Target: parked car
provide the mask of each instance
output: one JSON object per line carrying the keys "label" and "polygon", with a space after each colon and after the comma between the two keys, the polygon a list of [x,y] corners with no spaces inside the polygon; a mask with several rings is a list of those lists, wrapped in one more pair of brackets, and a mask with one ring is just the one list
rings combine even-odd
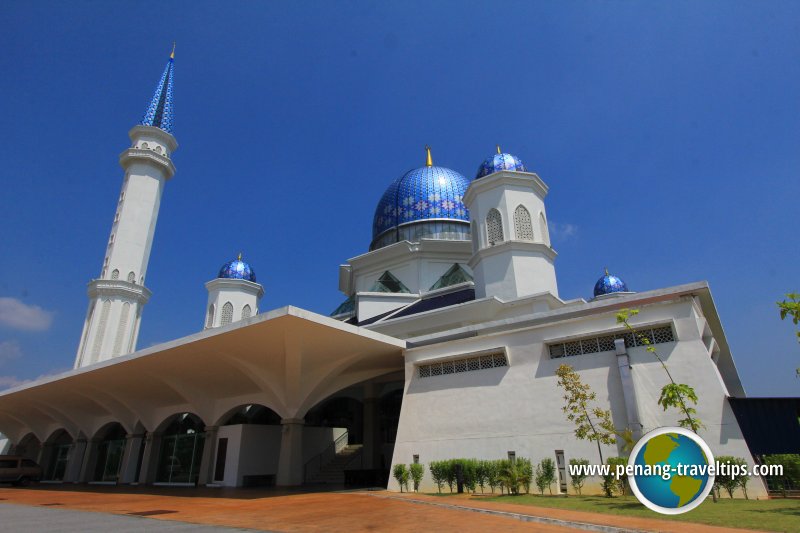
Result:
{"label": "parked car", "polygon": [[42,474],[42,469],[35,461],[21,456],[9,455],[0,455],[0,482],[10,483],[17,485],[25,486],[32,481],[40,481]]}

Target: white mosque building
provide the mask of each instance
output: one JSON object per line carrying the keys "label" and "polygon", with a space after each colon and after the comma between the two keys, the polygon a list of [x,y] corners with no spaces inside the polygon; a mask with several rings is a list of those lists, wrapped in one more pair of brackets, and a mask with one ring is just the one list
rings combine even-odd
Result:
{"label": "white mosque building", "polygon": [[[143,120],[129,131],[131,145],[121,153],[122,188],[99,276],[88,283],[89,304],[73,370],[0,392],[0,430],[7,438],[6,450],[40,461],[48,482],[234,486],[321,483],[385,483],[391,465],[463,457],[494,459],[514,456],[557,460],[561,490],[568,486],[564,466],[572,458],[596,458],[596,443],[578,440],[562,411],[563,393],[556,384],[555,368],[569,362],[598,395],[598,406],[610,410],[616,427],[632,429],[637,436],[659,426],[676,425],[679,415],[656,404],[666,377],[659,363],[614,318],[622,307],[641,310],[631,323],[655,345],[676,381],[693,385],[699,397],[698,416],[706,426],[700,433],[715,453],[753,458],[730,401],[745,396],[709,287],[705,281],[635,293],[619,278],[607,273],[597,281],[591,300],[560,298],[545,205],[549,186],[516,156],[500,151],[486,158],[474,179],[434,163],[429,149],[426,163],[391,182],[376,207],[370,249],[339,266],[339,287],[346,300],[328,317],[291,306],[264,312],[259,306],[264,290],[241,255],[223,266],[217,278],[209,281],[205,319],[194,335],[136,351],[136,343],[147,301],[147,269],[162,194],[176,170],[170,157],[178,145],[173,133],[173,60],[171,56]],[[750,496],[765,494],[761,479],[752,479]],[[604,446],[605,457],[621,455],[620,444]],[[422,489],[435,490],[427,471]]]}

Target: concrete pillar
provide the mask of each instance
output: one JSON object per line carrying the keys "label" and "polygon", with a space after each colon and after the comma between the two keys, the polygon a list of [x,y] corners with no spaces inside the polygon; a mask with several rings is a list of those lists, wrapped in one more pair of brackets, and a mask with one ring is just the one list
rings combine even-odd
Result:
{"label": "concrete pillar", "polygon": [[201,461],[198,480],[198,486],[213,483],[213,479],[217,444],[217,437],[219,426],[206,426],[205,431],[204,446]]}
{"label": "concrete pillar", "polygon": [[145,434],[130,434],[126,436],[126,441],[118,483],[123,483],[128,484],[137,482],[135,478],[139,455],[144,442]]}
{"label": "concrete pillar", "polygon": [[49,472],[50,464],[53,458],[53,444],[49,444],[45,443],[40,448],[36,461],[42,468],[43,475],[45,479]]}
{"label": "concrete pillar", "polygon": [[83,483],[88,482],[93,480],[94,470],[97,459],[97,454],[99,443],[102,442],[101,439],[93,438],[88,441],[85,450],[83,462],[78,481]]}
{"label": "concrete pillar", "polygon": [[633,434],[633,438],[637,440],[642,436],[643,430],[634,383],[632,375],[629,357],[625,346],[624,339],[615,339],[615,349],[617,357],[617,362],[621,378],[622,389],[626,410],[628,425]]}
{"label": "concrete pillar", "polygon": [[78,438],[74,443],[71,450],[68,464],[64,479],[64,482],[79,483],[87,444],[87,438]]}
{"label": "concrete pillar", "polygon": [[370,383],[364,385],[363,394],[363,441],[362,456],[363,460],[362,464],[364,469],[373,469],[378,467],[380,452],[380,434],[378,420],[378,404],[379,400],[376,396],[375,385]]}
{"label": "concrete pillar", "polygon": [[293,486],[302,485],[304,481],[303,440],[302,442],[303,433],[304,419],[281,419],[282,428],[281,441],[278,470],[276,481],[276,485],[281,486]]}
{"label": "concrete pillar", "polygon": [[161,433],[147,432],[144,442],[145,448],[138,484],[150,484],[154,482],[156,477],[161,440]]}

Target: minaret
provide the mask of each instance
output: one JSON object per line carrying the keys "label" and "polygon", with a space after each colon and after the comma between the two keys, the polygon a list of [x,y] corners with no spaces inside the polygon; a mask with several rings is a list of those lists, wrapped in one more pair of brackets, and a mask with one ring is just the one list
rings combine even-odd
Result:
{"label": "minaret", "polygon": [[497,153],[484,161],[464,197],[464,202],[469,210],[472,224],[473,255],[469,262],[474,274],[476,298],[495,297],[505,301],[541,293],[558,294],[554,262],[556,255],[550,244],[544,201],[548,191],[547,185],[534,173],[528,172],[520,159],[501,150],[498,145]]}
{"label": "minaret", "polygon": [[205,319],[205,329],[213,328],[227,325],[233,322],[249,318],[257,314],[259,302],[264,293],[264,289],[256,280],[256,274],[250,265],[242,260],[241,252],[237,258],[224,264],[220,270],[217,278],[206,283],[208,298]]}
{"label": "minaret", "polygon": [[140,324],[142,309],[152,294],[144,285],[164,185],[176,172],[170,157],[178,145],[172,134],[173,111],[174,46],[168,62],[141,123],[130,130],[131,146],[120,155],[119,162],[125,172],[100,276],[88,284],[89,305],[75,364],[75,369],[135,351]]}

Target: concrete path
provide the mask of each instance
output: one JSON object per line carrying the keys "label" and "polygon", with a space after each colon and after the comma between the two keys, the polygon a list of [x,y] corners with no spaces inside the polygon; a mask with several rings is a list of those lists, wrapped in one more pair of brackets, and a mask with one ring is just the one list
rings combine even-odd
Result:
{"label": "concrete path", "polygon": [[92,531],[112,531],[116,533],[180,532],[215,533],[238,532],[247,530],[213,526],[199,526],[195,524],[102,513],[93,513],[67,509],[34,507],[25,505],[3,504],[0,508],[0,531],[16,532],[35,531],[61,533],[74,533]]}

